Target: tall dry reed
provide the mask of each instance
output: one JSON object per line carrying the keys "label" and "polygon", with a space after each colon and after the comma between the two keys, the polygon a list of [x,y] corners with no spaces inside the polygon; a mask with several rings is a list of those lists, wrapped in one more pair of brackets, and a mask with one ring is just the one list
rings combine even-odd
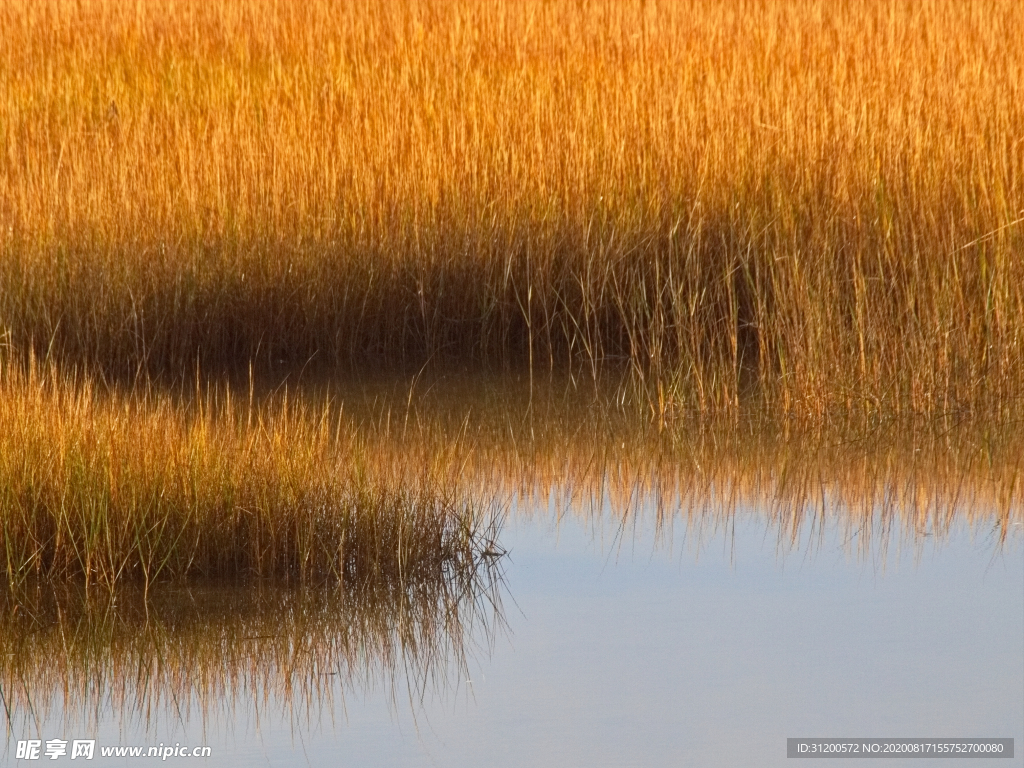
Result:
{"label": "tall dry reed", "polygon": [[15,585],[42,578],[106,585],[205,576],[279,577],[300,582],[387,583],[401,589],[418,582],[444,579],[472,564],[486,544],[480,537],[482,520],[469,498],[457,495],[451,451],[431,450],[428,456],[370,440],[327,403],[316,409],[281,392],[263,401],[232,402],[230,391],[209,391],[180,403],[142,388],[129,393],[110,392],[56,368],[0,366],[0,563],[5,581]]}
{"label": "tall dry reed", "polygon": [[139,3],[4,0],[0,15],[0,320],[12,344],[114,372],[181,372],[203,367],[321,363],[343,367],[446,359],[592,371],[624,365],[658,410],[731,408],[749,390],[776,407],[814,415],[838,408],[935,412],[957,409],[1017,411],[1024,378],[1024,185],[1024,9],[1012,0],[902,2],[762,0],[746,2],[475,2],[293,3],[231,0]]}

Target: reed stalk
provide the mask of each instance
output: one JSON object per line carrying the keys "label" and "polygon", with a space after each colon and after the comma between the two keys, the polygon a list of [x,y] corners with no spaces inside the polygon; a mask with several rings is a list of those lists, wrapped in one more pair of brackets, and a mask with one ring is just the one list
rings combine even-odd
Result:
{"label": "reed stalk", "polygon": [[140,4],[7,0],[0,5],[0,321],[11,346],[114,375],[159,374],[186,379],[192,370],[325,366],[333,370],[441,361],[581,372],[623,368],[659,418],[683,411],[728,411],[751,397],[783,412],[824,418],[837,410],[936,414],[956,409],[1003,416],[1019,412],[1024,375],[1024,186],[1023,10],[1012,0],[906,2],[759,0],[748,2],[476,2],[284,3],[229,0]]}

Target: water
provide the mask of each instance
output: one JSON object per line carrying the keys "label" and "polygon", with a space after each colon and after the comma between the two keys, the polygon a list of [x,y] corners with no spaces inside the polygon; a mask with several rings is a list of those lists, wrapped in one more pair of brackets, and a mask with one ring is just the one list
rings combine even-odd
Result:
{"label": "water", "polygon": [[432,703],[417,720],[400,712],[389,740],[362,720],[346,734],[346,753],[355,763],[464,765],[637,766],[666,765],[784,765],[786,736],[1013,736],[1020,741],[1024,715],[1024,572],[1019,543],[998,553],[961,530],[942,545],[882,562],[851,560],[839,545],[825,547],[811,558],[797,550],[780,559],[774,538],[756,520],[740,524],[734,532],[703,543],[699,557],[689,545],[626,540],[571,520],[560,523],[513,521],[503,541],[511,547],[509,637],[475,667],[459,701]]}
{"label": "water", "polygon": [[[100,745],[209,744],[214,765],[675,766],[785,765],[786,737],[1014,737],[1018,758],[1024,742],[1024,536],[1018,523],[1001,544],[992,525],[955,523],[945,536],[909,536],[895,528],[874,535],[869,548],[853,541],[848,526],[834,525],[789,540],[762,515],[742,512],[698,526],[680,521],[657,527],[653,515],[640,514],[626,523],[606,510],[597,514],[553,508],[511,512],[500,538],[509,556],[502,559],[501,612],[464,613],[465,622],[433,633],[441,653],[396,655],[386,642],[357,642],[346,656],[349,672],[327,670],[322,688],[298,696],[279,681],[295,672],[284,665],[228,693],[199,686],[188,714],[178,705],[126,717],[127,706],[94,709],[98,721],[86,726],[87,712],[59,706],[34,727],[24,721],[9,732],[6,763],[29,765],[13,759],[18,738],[96,738]],[[103,758],[98,753],[92,764],[126,765],[127,758]],[[318,663],[331,666],[329,652]]]}

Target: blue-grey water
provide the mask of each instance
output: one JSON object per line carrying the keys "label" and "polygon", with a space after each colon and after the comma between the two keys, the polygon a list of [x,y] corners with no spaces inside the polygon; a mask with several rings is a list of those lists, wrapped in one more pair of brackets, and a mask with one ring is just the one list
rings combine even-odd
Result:
{"label": "blue-grey water", "polygon": [[[95,739],[99,745],[208,744],[213,756],[206,760],[169,757],[165,762],[215,765],[556,766],[787,766],[786,737],[1013,737],[1017,756],[994,765],[1024,765],[1024,529],[1016,523],[1001,544],[995,530],[958,523],[947,536],[904,537],[898,529],[865,547],[842,525],[786,544],[764,518],[753,514],[698,531],[679,525],[658,531],[643,518],[625,526],[613,519],[569,513],[511,513],[501,534],[505,580],[502,602],[503,627],[471,628],[467,667],[452,666],[410,688],[399,669],[366,686],[342,689],[301,713],[257,692],[206,715],[161,712],[148,720],[105,711],[92,731],[54,717],[37,724],[40,738]],[[34,737],[10,731],[3,763],[22,766],[42,763],[16,759],[16,740]],[[98,749],[90,765],[129,765],[140,759],[101,757]],[[914,760],[913,766],[975,764],[964,760]],[[882,766],[896,761],[856,760],[839,764]]]}

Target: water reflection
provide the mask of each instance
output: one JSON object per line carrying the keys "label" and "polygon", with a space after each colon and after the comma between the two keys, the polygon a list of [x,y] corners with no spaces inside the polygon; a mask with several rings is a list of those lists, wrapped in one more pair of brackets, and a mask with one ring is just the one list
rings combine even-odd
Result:
{"label": "water reflection", "polygon": [[401,586],[391,583],[313,588],[264,583],[161,586],[148,591],[121,589],[114,594],[42,585],[0,594],[0,690],[10,740],[94,730],[113,716],[119,730],[146,733],[155,727],[206,728],[232,721],[241,711],[251,718],[287,719],[300,728],[343,711],[346,696],[385,691],[392,699],[416,701],[457,681],[472,655],[486,650],[503,623],[501,565],[483,558],[474,568],[450,573],[449,578]]}
{"label": "water reflection", "polygon": [[775,539],[779,552],[811,553],[826,540],[839,539],[853,556],[884,558],[889,547],[916,548],[946,540],[955,526],[962,525],[997,549],[1021,529],[1024,513],[1020,478],[1024,446],[1014,445],[1009,437],[996,449],[983,450],[968,434],[952,438],[927,431],[909,434],[896,430],[854,440],[835,435],[783,434],[776,426],[763,426],[747,431],[699,431],[665,436],[619,435],[613,442],[584,435],[539,446],[527,457],[506,455],[503,460],[521,468],[494,478],[493,470],[502,460],[484,461],[479,468],[487,486],[503,488],[519,513],[614,519],[623,533],[648,529],[666,538],[682,535],[698,542],[726,534],[740,521],[753,520],[764,526],[766,536]]}
{"label": "water reflection", "polygon": [[905,546],[946,539],[954,525],[963,524],[997,547],[1024,524],[1024,434],[1016,423],[977,422],[959,413],[936,419],[861,418],[806,425],[758,410],[725,420],[657,420],[631,406],[612,388],[589,388],[557,379],[536,383],[450,378],[427,383],[422,381],[359,392],[345,391],[337,395],[363,427],[384,440],[399,435],[404,444],[444,446],[461,470],[461,492],[493,507],[514,509],[516,515],[567,516],[597,519],[611,515],[625,531],[636,526],[703,539],[727,530],[741,516],[765,522],[782,551],[812,549],[830,529],[839,531],[851,550],[866,555],[882,552],[893,543]]}

